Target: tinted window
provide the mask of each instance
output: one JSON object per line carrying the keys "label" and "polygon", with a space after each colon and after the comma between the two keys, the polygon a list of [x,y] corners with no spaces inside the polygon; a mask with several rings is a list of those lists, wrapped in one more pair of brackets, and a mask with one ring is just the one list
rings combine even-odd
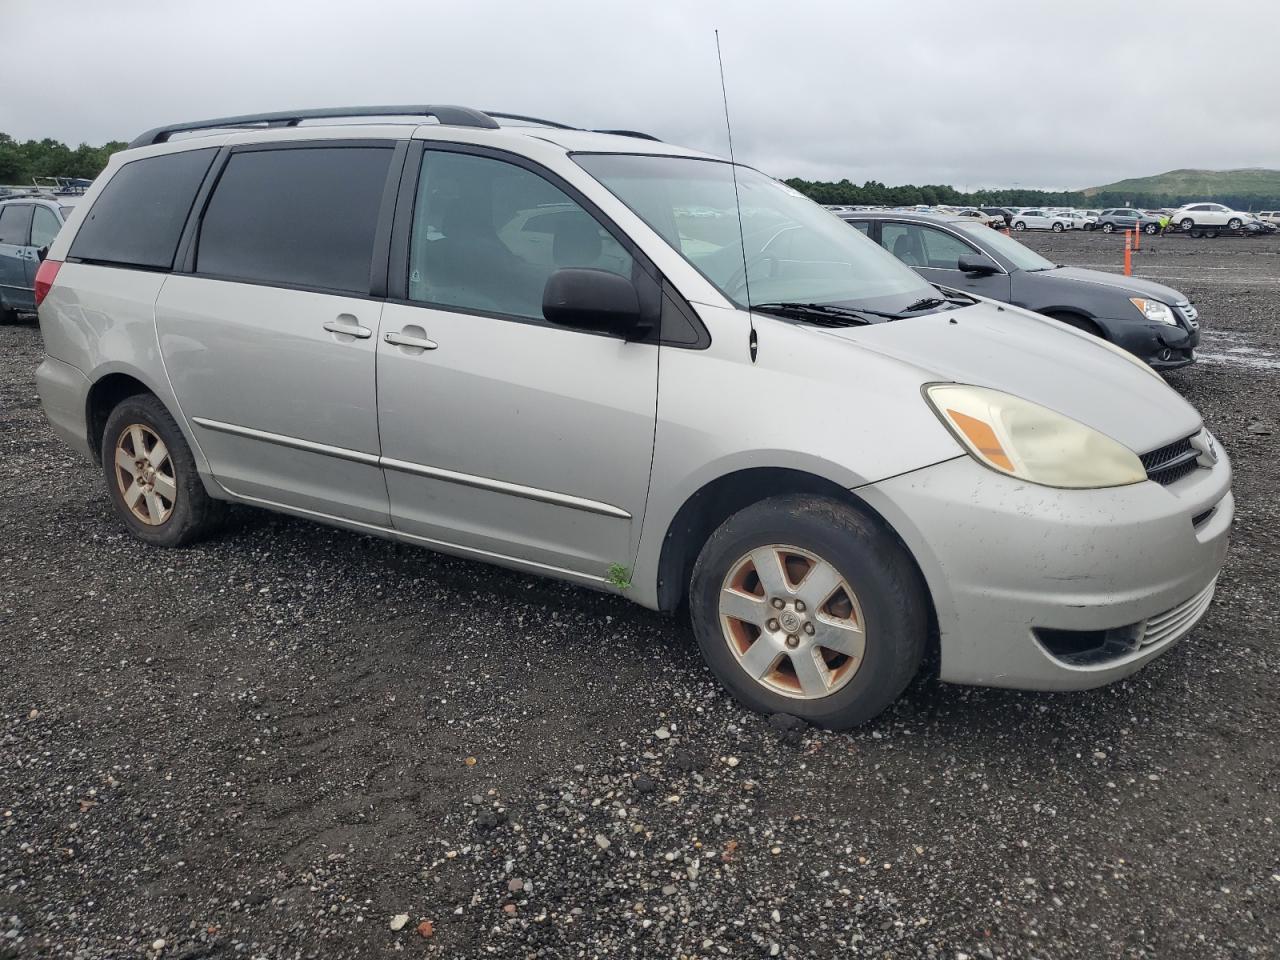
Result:
{"label": "tinted window", "polygon": [[853,228],[858,230],[865,235],[869,235],[870,231],[870,225],[869,221],[862,221],[846,220]]}
{"label": "tinted window", "polygon": [[923,244],[921,229],[915,225],[893,222],[886,222],[881,225],[881,245],[904,263],[913,267],[924,267],[929,266]]}
{"label": "tinted window", "polygon": [[584,209],[544,178],[522,167],[489,158],[458,153],[426,151],[417,192],[411,243],[409,293],[412,300],[485,312],[541,319],[543,290],[549,275],[561,267],[584,267],[606,270],[629,278],[632,273],[632,256]]}
{"label": "tinted window", "polygon": [[302,286],[368,295],[374,240],[381,200],[392,155],[391,147],[311,147],[234,153],[218,180],[201,222],[195,270],[213,276],[292,286]]}
{"label": "tinted window", "polygon": [[950,234],[940,230],[925,227],[920,230],[923,237],[925,254],[928,266],[941,269],[958,269],[958,260],[973,253],[974,249],[967,243]]}
{"label": "tinted window", "polygon": [[0,208],[0,243],[19,245],[25,245],[27,241],[28,227],[31,217],[31,204],[8,204]]}
{"label": "tinted window", "polygon": [[131,161],[120,168],[106,185],[82,224],[68,254],[73,258],[116,264],[165,269],[172,267],[178,241],[199,185],[217,152],[213,149],[201,149]]}
{"label": "tinted window", "polygon": [[31,245],[37,248],[41,248],[49,246],[58,233],[61,225],[55,215],[45,207],[38,206],[34,208],[31,235]]}

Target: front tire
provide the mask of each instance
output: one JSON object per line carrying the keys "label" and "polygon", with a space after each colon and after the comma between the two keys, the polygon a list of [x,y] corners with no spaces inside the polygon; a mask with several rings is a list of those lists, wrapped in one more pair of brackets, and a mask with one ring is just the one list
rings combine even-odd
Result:
{"label": "front tire", "polygon": [[1179,226],[1182,231],[1191,231],[1195,225],[1193,218],[1188,217],[1179,222]]}
{"label": "front tire", "polygon": [[913,562],[900,543],[871,518],[840,501],[813,495],[784,495],[756,503],[732,515],[708,540],[697,559],[690,586],[690,614],[697,641],[712,671],[742,705],[762,713],[788,713],[822,726],[843,730],[873,719],[897,698],[919,668],[926,644],[928,596]]}
{"label": "front tire", "polygon": [[1230,231],[1239,231],[1244,223],[1238,218],[1233,218],[1228,221],[1227,227]]}
{"label": "front tire", "polygon": [[1149,235],[1155,235],[1160,230],[1158,224],[1150,223],[1143,227],[1143,232]]}
{"label": "front tire", "polygon": [[1059,223],[1054,223],[1051,228],[1053,233],[1062,233],[1064,229],[1063,224]]}
{"label": "front tire", "polygon": [[1020,232],[1025,230],[1026,228],[1025,222],[1021,221],[1016,221],[1013,225],[1013,229]]}
{"label": "front tire", "polygon": [[193,456],[175,420],[155,395],[139,394],[125,398],[109,415],[102,438],[102,461],[109,496],[116,512],[132,535],[149,544],[164,547],[179,547],[197,541],[221,525],[226,505],[209,497],[197,473]]}
{"label": "front tire", "polygon": [[1115,227],[1113,223],[1108,222],[1103,224],[1101,228],[1105,234],[1109,234],[1114,233]]}

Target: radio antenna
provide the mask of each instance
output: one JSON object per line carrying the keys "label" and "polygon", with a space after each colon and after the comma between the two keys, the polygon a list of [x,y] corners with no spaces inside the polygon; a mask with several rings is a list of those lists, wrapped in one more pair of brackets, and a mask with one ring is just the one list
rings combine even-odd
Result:
{"label": "radio antenna", "polygon": [[749,323],[749,350],[752,363],[756,362],[758,342],[756,330],[754,326],[754,318],[751,312],[751,299],[749,283],[747,255],[745,245],[745,236],[736,171],[736,164],[722,57],[718,28],[714,31],[728,141],[736,211],[738,222],[743,262],[743,278]]}

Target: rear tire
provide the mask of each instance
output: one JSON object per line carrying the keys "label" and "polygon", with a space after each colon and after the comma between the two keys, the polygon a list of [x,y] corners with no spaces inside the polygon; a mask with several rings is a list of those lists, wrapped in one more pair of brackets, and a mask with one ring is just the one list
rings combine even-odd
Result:
{"label": "rear tire", "polygon": [[1208,230],[1204,232],[1204,236],[1210,239],[1218,238],[1219,232],[1216,230]]}
{"label": "rear tire", "polygon": [[159,399],[150,394],[136,394],[121,401],[109,414],[102,438],[102,462],[109,496],[116,513],[133,536],[154,546],[177,547],[193,543],[217,529],[225,519],[226,505],[208,496],[199,476],[192,455],[178,425]]}
{"label": "rear tire", "polygon": [[695,636],[712,671],[744,707],[764,713],[788,713],[825,727],[844,729],[869,721],[896,700],[920,667],[927,638],[929,597],[907,550],[874,520],[840,500],[800,494],[774,497],[744,508],[724,522],[707,541],[697,559],[690,585],[690,613]]}

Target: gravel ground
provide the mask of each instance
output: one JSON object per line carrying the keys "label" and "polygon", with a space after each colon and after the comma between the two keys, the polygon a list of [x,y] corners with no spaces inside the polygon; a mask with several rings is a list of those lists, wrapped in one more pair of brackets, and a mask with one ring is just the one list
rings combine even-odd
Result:
{"label": "gravel ground", "polygon": [[[289,519],[250,512],[223,538],[180,553],[149,549],[125,536],[110,513],[98,471],[73,459],[48,431],[33,391],[40,336],[33,326],[0,327],[0,704],[0,957],[369,957],[401,952],[430,957],[1276,957],[1280,894],[1277,720],[1280,398],[1280,239],[1197,241],[1173,237],[1146,241],[1135,272],[1169,281],[1197,300],[1205,324],[1204,361],[1169,380],[1201,410],[1234,459],[1239,513],[1217,601],[1193,636],[1132,679],[1096,692],[1051,695],[941,686],[924,676],[876,723],[847,735],[800,729],[738,710],[712,681],[685,626],[609,597]],[[1119,268],[1119,237],[1034,235],[1025,239],[1058,261]]]}

